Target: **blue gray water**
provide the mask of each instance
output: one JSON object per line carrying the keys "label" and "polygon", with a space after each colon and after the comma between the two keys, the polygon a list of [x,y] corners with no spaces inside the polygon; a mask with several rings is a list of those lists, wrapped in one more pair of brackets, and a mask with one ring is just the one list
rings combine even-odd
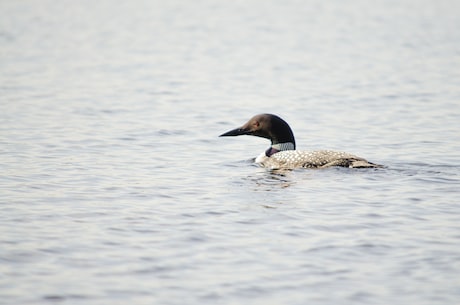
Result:
{"label": "blue gray water", "polygon": [[[460,304],[460,24],[460,2],[452,0],[428,1],[242,1],[110,1],[5,0],[0,2],[0,304],[440,304]],[[268,147],[268,140],[253,137],[217,138],[225,131],[239,126],[252,116],[263,111],[278,114],[289,122],[295,133],[299,149],[328,149],[348,151],[387,167],[380,169],[353,170],[340,168],[276,172],[257,167],[250,160]]]}

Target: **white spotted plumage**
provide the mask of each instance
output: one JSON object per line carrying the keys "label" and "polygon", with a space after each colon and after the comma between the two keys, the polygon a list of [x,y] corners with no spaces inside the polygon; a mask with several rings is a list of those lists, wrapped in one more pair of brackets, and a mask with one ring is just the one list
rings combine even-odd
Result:
{"label": "white spotted plumage", "polygon": [[353,167],[375,167],[375,164],[369,163],[364,159],[348,153],[327,150],[313,151],[287,150],[276,153],[269,157],[261,155],[255,161],[264,167],[275,169],[290,169],[302,167],[303,168],[323,168],[332,166]]}

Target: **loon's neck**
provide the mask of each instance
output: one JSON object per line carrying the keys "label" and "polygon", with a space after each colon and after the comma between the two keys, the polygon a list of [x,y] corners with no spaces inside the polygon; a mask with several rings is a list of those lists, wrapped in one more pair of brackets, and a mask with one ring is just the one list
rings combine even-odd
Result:
{"label": "loon's neck", "polygon": [[266,150],[265,155],[268,157],[278,152],[288,150],[295,150],[295,144],[291,142],[286,142],[284,143],[279,143],[273,144]]}

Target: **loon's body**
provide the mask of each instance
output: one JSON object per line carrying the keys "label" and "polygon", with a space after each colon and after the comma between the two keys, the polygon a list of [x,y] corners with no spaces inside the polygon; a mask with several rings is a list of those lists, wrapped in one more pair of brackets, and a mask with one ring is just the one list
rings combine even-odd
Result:
{"label": "loon's body", "polygon": [[250,135],[266,138],[271,140],[271,146],[254,161],[264,167],[275,169],[314,168],[324,168],[333,166],[337,166],[353,168],[373,168],[382,166],[367,161],[360,157],[347,153],[327,150],[313,151],[303,151],[295,150],[296,146],[294,136],[292,131],[288,124],[278,116],[271,114],[259,114],[250,119],[246,124],[239,128],[234,129],[219,136],[227,136]]}

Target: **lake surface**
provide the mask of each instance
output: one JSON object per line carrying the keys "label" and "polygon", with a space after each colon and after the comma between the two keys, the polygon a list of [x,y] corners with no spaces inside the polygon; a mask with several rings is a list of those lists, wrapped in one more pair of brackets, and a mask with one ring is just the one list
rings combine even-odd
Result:
{"label": "lake surface", "polygon": [[[460,2],[456,1],[220,1],[58,1],[0,1],[0,304],[414,304],[460,304],[460,38]],[[268,140],[254,137],[218,138],[221,133],[237,127],[257,113],[275,113],[289,122],[296,136],[298,149],[329,149],[346,151],[386,166],[382,169],[345,169],[271,171],[256,166],[250,161],[269,146]]]}

